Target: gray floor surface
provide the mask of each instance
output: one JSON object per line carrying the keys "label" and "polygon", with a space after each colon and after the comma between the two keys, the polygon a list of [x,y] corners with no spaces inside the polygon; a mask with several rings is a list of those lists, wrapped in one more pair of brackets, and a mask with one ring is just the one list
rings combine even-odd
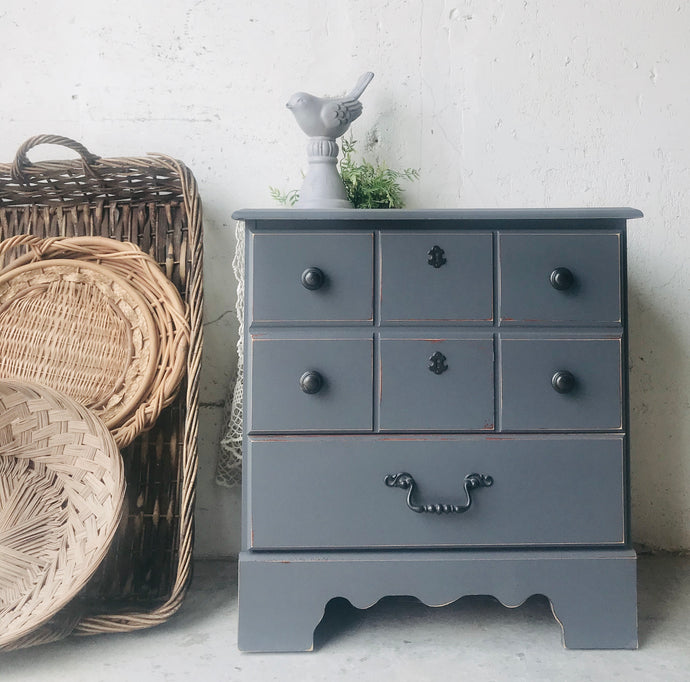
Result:
{"label": "gray floor surface", "polygon": [[237,624],[236,567],[233,561],[197,561],[193,585],[180,612],[170,621],[154,629],[127,634],[68,639],[58,643],[14,652],[0,653],[0,682],[146,682],[194,680],[200,682],[291,680],[425,681],[448,680],[496,681],[593,680],[690,681],[690,558],[662,554],[639,557],[639,649],[635,651],[572,651],[562,648],[561,632],[545,597],[535,596],[517,609],[507,609],[490,597],[466,597],[444,608],[429,608],[410,598],[386,598],[368,610],[358,611],[342,600],[332,600],[316,633],[314,652],[294,654],[241,654],[236,647]]}

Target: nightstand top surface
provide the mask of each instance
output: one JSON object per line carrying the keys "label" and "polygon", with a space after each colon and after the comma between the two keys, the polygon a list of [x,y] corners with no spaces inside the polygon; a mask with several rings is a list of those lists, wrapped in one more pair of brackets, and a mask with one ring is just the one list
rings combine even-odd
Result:
{"label": "nightstand top surface", "polygon": [[610,208],[526,208],[482,209],[332,209],[310,209],[288,208],[260,209],[243,209],[233,212],[232,218],[238,220],[326,220],[333,221],[342,220],[383,221],[394,220],[398,221],[451,220],[538,220],[631,219],[643,217],[643,212],[629,207],[612,207]]}

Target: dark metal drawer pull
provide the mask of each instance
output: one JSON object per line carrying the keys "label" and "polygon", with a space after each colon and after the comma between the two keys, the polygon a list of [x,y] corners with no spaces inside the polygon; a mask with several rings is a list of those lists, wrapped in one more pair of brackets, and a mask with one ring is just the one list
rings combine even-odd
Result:
{"label": "dark metal drawer pull", "polygon": [[303,271],[301,278],[301,282],[304,287],[309,290],[316,290],[322,287],[325,281],[325,276],[322,270],[316,267],[309,267]]}
{"label": "dark metal drawer pull", "polygon": [[324,382],[322,375],[318,371],[310,370],[303,373],[300,378],[299,384],[302,391],[307,394],[315,394],[319,392],[323,386]]}
{"label": "dark metal drawer pull", "polygon": [[446,357],[441,353],[437,351],[433,355],[429,357],[429,370],[435,374],[439,375],[446,371],[448,367],[446,363]]}
{"label": "dark metal drawer pull", "polygon": [[467,501],[464,505],[444,504],[432,504],[420,505],[413,502],[412,498],[414,494],[416,484],[413,477],[407,471],[394,474],[388,474],[384,480],[385,486],[401,488],[408,491],[406,501],[408,508],[417,513],[433,513],[438,514],[463,513],[469,510],[472,504],[471,490],[483,487],[490,487],[494,482],[491,476],[473,473],[466,476],[463,483]]}
{"label": "dark metal drawer pull", "polygon": [[435,268],[439,268],[448,261],[444,258],[444,250],[436,244],[433,248],[428,251],[428,257],[429,255],[428,263]]}
{"label": "dark metal drawer pull", "polygon": [[567,290],[571,288],[575,279],[573,274],[567,267],[557,267],[550,273],[550,282],[553,288],[557,290]]}
{"label": "dark metal drawer pull", "polygon": [[575,386],[576,380],[573,374],[566,370],[560,370],[555,372],[551,379],[552,386],[556,392],[563,394],[571,392]]}

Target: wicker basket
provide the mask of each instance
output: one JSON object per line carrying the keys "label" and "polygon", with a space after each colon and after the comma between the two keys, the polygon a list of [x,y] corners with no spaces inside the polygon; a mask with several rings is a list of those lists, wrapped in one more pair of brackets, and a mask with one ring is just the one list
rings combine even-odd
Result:
{"label": "wicker basket", "polygon": [[[115,276],[99,264],[60,259],[11,267],[0,279],[0,379],[14,379],[38,383],[60,391],[95,412],[110,429],[117,427],[138,407],[156,372],[158,356],[158,333],[146,301],[125,279]],[[118,445],[130,443],[120,439]]]}
{"label": "wicker basket", "polygon": [[[119,632],[152,626],[167,620],[180,606],[191,575],[194,506],[197,463],[198,400],[202,334],[202,235],[201,204],[194,176],[182,163],[165,156],[101,159],[75,141],[58,136],[41,135],[30,139],[21,146],[13,164],[0,164],[0,239],[29,234],[40,238],[88,236],[133,243],[150,255],[178,290],[187,309],[190,336],[185,378],[176,399],[162,411],[154,426],[122,450],[127,484],[126,511],[110,550],[97,573],[80,594],[68,624],[62,619],[31,643],[62,637],[74,628],[76,634]],[[26,152],[42,143],[59,144],[78,152],[80,159],[30,164]]]}
{"label": "wicker basket", "polygon": [[[0,242],[0,258],[13,253],[19,247],[27,247],[30,251],[0,271],[0,373],[4,373],[4,366],[11,364],[2,357],[3,344],[1,331],[5,328],[2,303],[2,284],[5,278],[15,278],[28,267],[48,268],[58,260],[69,259],[73,268],[96,268],[103,271],[114,282],[125,281],[144,301],[155,329],[146,346],[158,352],[152,354],[154,370],[148,375],[131,371],[132,381],[122,381],[120,390],[122,394],[107,413],[109,405],[97,406],[97,410],[109,427],[120,447],[127,445],[140,433],[151,428],[164,408],[174,400],[186,367],[186,355],[189,343],[189,326],[184,305],[177,290],[153,259],[131,242],[118,242],[104,237],[38,238],[31,235],[19,235]],[[6,342],[15,355],[44,357],[43,340],[49,336],[43,329],[35,348],[26,344],[20,345],[10,337]],[[111,379],[107,384],[108,375],[101,373],[95,387],[105,394],[115,382]],[[60,378],[61,383],[73,373],[69,366]],[[83,326],[80,320],[72,320],[65,327],[71,330],[76,324]],[[134,351],[138,351],[136,343],[139,337],[135,336],[131,345]],[[87,339],[96,334],[86,331],[80,335]],[[142,389],[136,392],[136,400],[132,400],[136,388]],[[39,371],[43,369],[45,362],[40,362]],[[93,408],[87,401],[79,400],[84,404]],[[112,363],[114,369],[120,369],[119,365]],[[25,322],[18,327],[29,326]]]}
{"label": "wicker basket", "polygon": [[114,439],[101,420],[92,412],[67,396],[47,387],[0,380],[0,577],[0,648],[10,648],[51,618],[75,596],[95,571],[105,556],[120,519],[125,488],[122,459]]}

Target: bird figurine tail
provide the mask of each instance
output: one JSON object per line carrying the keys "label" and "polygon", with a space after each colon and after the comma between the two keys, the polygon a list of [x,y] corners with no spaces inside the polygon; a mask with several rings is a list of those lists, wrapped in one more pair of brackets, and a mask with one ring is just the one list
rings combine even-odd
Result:
{"label": "bird figurine tail", "polygon": [[362,94],[373,78],[375,73],[371,72],[366,72],[361,76],[351,92],[346,95],[345,99],[351,100],[355,100],[359,98]]}

